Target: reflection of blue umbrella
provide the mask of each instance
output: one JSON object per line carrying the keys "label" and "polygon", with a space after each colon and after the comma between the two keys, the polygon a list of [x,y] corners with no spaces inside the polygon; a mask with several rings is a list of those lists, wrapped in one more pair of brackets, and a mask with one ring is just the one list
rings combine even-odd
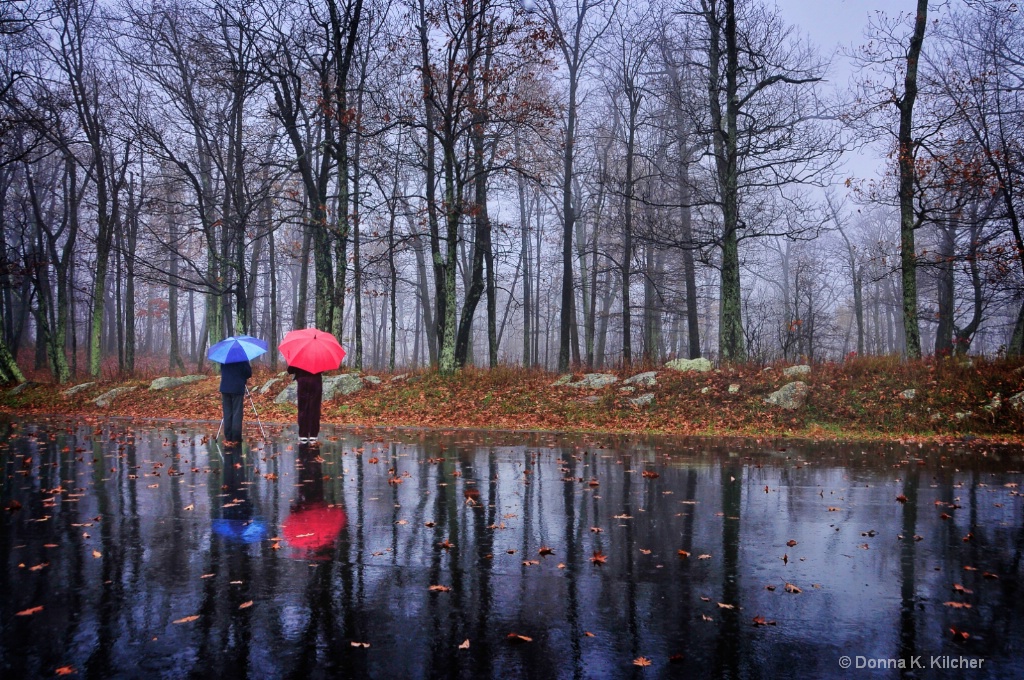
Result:
{"label": "reflection of blue umbrella", "polygon": [[268,351],[268,345],[265,341],[247,335],[229,337],[213,345],[208,351],[207,358],[221,364],[247,361],[259,356]]}
{"label": "reflection of blue umbrella", "polygon": [[247,520],[237,519],[219,519],[212,519],[211,527],[214,533],[232,541],[247,544],[259,542],[267,535],[267,527],[265,522],[260,519]]}

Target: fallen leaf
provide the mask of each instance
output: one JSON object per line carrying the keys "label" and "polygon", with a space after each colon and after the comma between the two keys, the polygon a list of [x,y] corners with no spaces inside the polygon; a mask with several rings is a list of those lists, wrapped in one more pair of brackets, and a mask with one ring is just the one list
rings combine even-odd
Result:
{"label": "fallen leaf", "polygon": [[797,594],[802,593],[802,591],[799,587],[795,585],[790,583],[786,583],[785,587],[785,591],[790,593]]}
{"label": "fallen leaf", "polygon": [[787,541],[786,545],[789,547],[793,547],[799,543],[795,540],[791,539],[792,540]]}
{"label": "fallen leaf", "polygon": [[753,619],[753,625],[758,626],[772,625],[772,626],[776,625],[776,621],[772,620],[767,620],[762,616],[755,616]]}
{"label": "fallen leaf", "polygon": [[957,602],[953,601],[948,601],[943,603],[945,606],[958,609],[969,609],[973,606],[968,603]]}
{"label": "fallen leaf", "polygon": [[964,594],[971,594],[974,592],[971,590],[966,588],[960,584],[953,584],[952,588],[956,592]]}
{"label": "fallen leaf", "polygon": [[171,623],[176,624],[180,624],[192,622],[197,620],[201,617],[198,615],[192,615],[174,621]]}
{"label": "fallen leaf", "polygon": [[350,643],[352,647],[363,648],[368,648],[370,647],[370,643],[364,642],[359,642],[353,641]]}
{"label": "fallen leaf", "polygon": [[641,554],[645,555],[649,555],[651,554],[651,550],[647,549],[640,549]]}
{"label": "fallen leaf", "polygon": [[584,636],[589,637],[595,637],[597,636],[593,633],[589,631],[585,631],[584,634]]}
{"label": "fallen leaf", "polygon": [[27,616],[32,615],[39,612],[43,610],[43,606],[38,606],[32,608],[20,611],[15,614],[18,616]]}
{"label": "fallen leaf", "polygon": [[902,494],[901,494],[896,497],[896,501],[900,502],[901,503],[906,503],[908,500],[906,496]]}
{"label": "fallen leaf", "polygon": [[678,553],[679,557],[684,558],[686,558],[690,556],[690,552],[687,551],[679,548]]}
{"label": "fallen leaf", "polygon": [[250,607],[254,604],[251,600],[241,604],[238,609],[245,609]]}
{"label": "fallen leaf", "polygon": [[553,549],[549,547],[543,545],[538,551],[539,554],[543,556],[549,555],[553,555],[554,553]]}
{"label": "fallen leaf", "polygon": [[719,602],[718,604],[717,602],[718,607],[724,609],[733,610],[735,609],[735,605],[723,603]]}
{"label": "fallen leaf", "polygon": [[707,615],[703,614],[701,615],[703,620],[709,622],[713,621],[713,618]]}
{"label": "fallen leaf", "polygon": [[633,660],[633,665],[638,666],[644,667],[649,666],[652,664],[651,660],[645,657],[639,657]]}
{"label": "fallen leaf", "polygon": [[710,559],[712,555],[708,554],[702,554],[698,556],[698,559],[701,560]]}
{"label": "fallen leaf", "polygon": [[599,551],[595,551],[590,559],[591,562],[598,565],[606,563],[607,556],[602,553],[602,551],[597,550]]}
{"label": "fallen leaf", "polygon": [[506,638],[508,641],[516,643],[531,642],[534,640],[532,638],[527,636],[518,634],[513,632],[508,634]]}
{"label": "fallen leaf", "polygon": [[94,550],[91,555],[95,558],[101,558],[103,554],[98,551]]}
{"label": "fallen leaf", "polygon": [[955,639],[963,641],[968,639],[971,635],[967,632],[951,627],[949,630]]}
{"label": "fallen leaf", "polygon": [[442,585],[431,585],[428,590],[432,592],[448,592],[452,589],[448,586]]}
{"label": "fallen leaf", "polygon": [[765,589],[769,591],[773,591],[776,590],[776,586],[770,584],[765,586]]}
{"label": "fallen leaf", "polygon": [[70,666],[65,666],[58,668],[54,671],[56,675],[61,676],[77,674],[77,670]]}
{"label": "fallen leaf", "polygon": [[995,574],[988,572],[983,572],[981,577],[988,579],[999,579],[999,576]]}
{"label": "fallen leaf", "polygon": [[471,640],[467,639],[457,647],[460,649],[469,649],[470,645],[470,641]]}

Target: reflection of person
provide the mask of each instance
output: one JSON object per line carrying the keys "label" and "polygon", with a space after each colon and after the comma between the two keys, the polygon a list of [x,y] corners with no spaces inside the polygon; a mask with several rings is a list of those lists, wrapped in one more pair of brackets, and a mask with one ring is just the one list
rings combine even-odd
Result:
{"label": "reflection of person", "polygon": [[294,366],[289,366],[288,373],[294,374],[297,385],[297,399],[299,439],[300,444],[305,443],[317,445],[320,427],[321,407],[323,390],[322,373],[313,373]]}
{"label": "reflection of person", "polygon": [[220,391],[222,395],[224,442],[227,447],[239,444],[242,438],[242,424],[247,380],[252,376],[252,369],[249,361],[224,363],[221,368],[221,376]]}
{"label": "reflection of person", "polygon": [[307,444],[300,444],[296,462],[296,472],[299,480],[297,497],[290,507],[290,514],[282,525],[283,536],[299,556],[322,558],[334,544],[346,523],[346,515],[341,507],[326,502],[324,498],[325,492],[322,459],[315,450]]}
{"label": "reflection of person", "polygon": [[249,484],[243,454],[239,451],[226,451],[222,471],[222,490],[225,494],[210,505],[214,515],[211,527],[214,533],[233,542],[249,544],[262,540],[266,534],[266,524],[263,520],[253,517],[254,511],[253,504],[249,497]]}

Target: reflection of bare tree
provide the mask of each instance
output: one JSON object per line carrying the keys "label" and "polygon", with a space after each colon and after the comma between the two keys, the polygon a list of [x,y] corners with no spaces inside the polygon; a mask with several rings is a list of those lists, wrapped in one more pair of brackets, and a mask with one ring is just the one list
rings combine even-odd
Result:
{"label": "reflection of bare tree", "polygon": [[722,528],[722,602],[734,606],[734,609],[724,609],[720,611],[721,625],[717,638],[714,662],[715,676],[721,678],[739,678],[740,664],[740,645],[742,638],[740,631],[740,565],[739,560],[740,518],[743,482],[743,466],[732,462],[721,464],[720,477],[723,519]]}
{"label": "reflection of bare tree", "polygon": [[915,465],[908,469],[902,495],[906,498],[902,510],[902,534],[904,538],[900,546],[900,573],[901,579],[900,598],[900,643],[899,658],[909,659],[915,656],[918,651],[916,621],[916,551],[918,490],[920,473]]}

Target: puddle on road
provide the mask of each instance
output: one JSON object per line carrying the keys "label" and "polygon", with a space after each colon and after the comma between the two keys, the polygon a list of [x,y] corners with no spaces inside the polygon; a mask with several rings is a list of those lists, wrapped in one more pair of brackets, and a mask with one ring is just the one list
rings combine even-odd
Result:
{"label": "puddle on road", "polygon": [[214,432],[205,424],[55,419],[0,425],[0,513],[0,677],[47,677],[72,670],[85,677],[316,677],[393,678],[622,677],[643,674],[718,677],[854,677],[887,666],[921,664],[917,677],[943,677],[952,667],[975,663],[969,677],[1013,676],[1024,653],[1024,597],[1019,593],[1024,536],[1020,449],[775,443],[430,431],[329,430],[319,450],[280,440],[229,453],[205,440]]}

